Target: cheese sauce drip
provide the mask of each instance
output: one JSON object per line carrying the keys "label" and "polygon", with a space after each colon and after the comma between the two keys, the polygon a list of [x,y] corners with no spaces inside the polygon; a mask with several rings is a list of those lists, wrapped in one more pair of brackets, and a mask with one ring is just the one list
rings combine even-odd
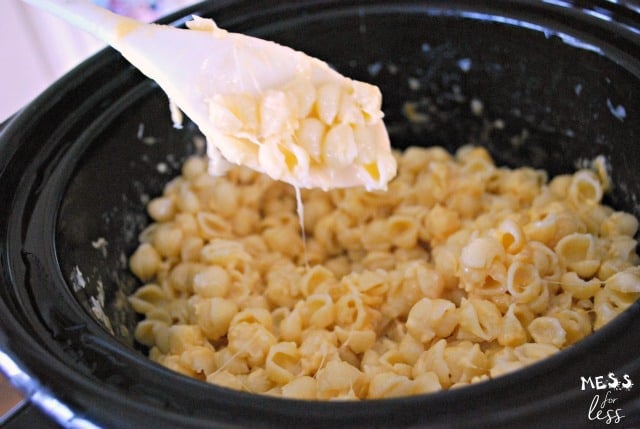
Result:
{"label": "cheese sauce drip", "polygon": [[305,228],[304,223],[304,207],[303,202],[301,196],[301,191],[298,186],[294,186],[296,199],[296,210],[301,231],[301,236],[303,245],[304,259],[305,267],[308,271],[309,267],[309,262],[307,250],[307,241]]}

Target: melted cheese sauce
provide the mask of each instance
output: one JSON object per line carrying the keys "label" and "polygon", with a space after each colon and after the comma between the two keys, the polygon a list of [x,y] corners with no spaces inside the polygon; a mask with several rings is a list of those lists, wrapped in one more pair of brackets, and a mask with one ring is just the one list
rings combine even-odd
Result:
{"label": "melted cheese sauce", "polygon": [[304,261],[305,269],[309,270],[309,261],[307,249],[307,240],[305,228],[304,223],[304,206],[301,195],[301,191],[299,187],[294,186],[296,199],[296,210],[300,227],[303,246],[304,257]]}

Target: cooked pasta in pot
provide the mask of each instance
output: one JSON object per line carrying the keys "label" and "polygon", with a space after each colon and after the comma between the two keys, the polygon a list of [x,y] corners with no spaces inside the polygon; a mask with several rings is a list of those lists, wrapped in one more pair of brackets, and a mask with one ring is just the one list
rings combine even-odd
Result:
{"label": "cooked pasta in pot", "polygon": [[363,189],[301,190],[304,218],[299,221],[294,188],[237,166],[222,177],[209,176],[205,159],[191,158],[183,166],[182,175],[166,185],[163,195],[148,203],[148,212],[154,221],[140,236],[141,243],[130,259],[131,270],[145,283],[128,299],[135,310],[143,315],[135,333],[137,340],[148,347],[150,359],[188,376],[247,392],[316,400],[381,398],[429,393],[492,378],[541,360],[579,341],[614,318],[640,297],[640,259],[636,252],[638,221],[633,215],[615,210],[601,203],[609,182],[598,167],[548,179],[545,172],[528,168],[509,169],[496,166],[485,148],[463,147],[453,155],[440,148],[411,148],[395,153],[399,171],[386,192],[368,192]]}

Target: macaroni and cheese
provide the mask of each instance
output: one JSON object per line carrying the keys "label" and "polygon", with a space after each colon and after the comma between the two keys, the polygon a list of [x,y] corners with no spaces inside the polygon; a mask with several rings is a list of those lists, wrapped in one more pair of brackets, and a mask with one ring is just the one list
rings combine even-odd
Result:
{"label": "macaroni and cheese", "polygon": [[192,158],[185,162],[181,175],[167,184],[163,194],[147,204],[153,223],[141,234],[139,246],[130,259],[131,270],[145,283],[129,298],[133,308],[144,316],[137,326],[135,338],[149,348],[149,358],[180,373],[216,384],[253,393],[317,400],[384,398],[428,393],[489,379],[523,367],[565,349],[606,324],[640,297],[640,260],[636,252],[638,219],[601,203],[608,182],[598,167],[548,179],[544,171],[527,168],[510,169],[497,166],[484,148],[465,146],[452,155],[442,148],[411,148],[395,153],[399,173],[385,192],[353,188],[329,190],[301,189],[305,217],[299,223],[294,188],[243,167],[234,167],[222,178],[208,175],[206,159]]}

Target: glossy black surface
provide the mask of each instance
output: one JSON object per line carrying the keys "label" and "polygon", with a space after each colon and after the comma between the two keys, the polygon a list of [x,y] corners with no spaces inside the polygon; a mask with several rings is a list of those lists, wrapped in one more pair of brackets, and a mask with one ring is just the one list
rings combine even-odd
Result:
{"label": "glossy black surface", "polygon": [[[190,380],[149,362],[131,338],[136,318],[124,299],[138,284],[126,270],[126,258],[136,246],[137,235],[148,221],[144,214],[144,199],[158,194],[186,156],[198,150],[192,141],[198,130],[188,124],[183,130],[172,129],[166,96],[116,54],[107,49],[64,78],[16,116],[0,136],[0,277],[0,350],[19,370],[13,381],[25,391],[57,399],[64,408],[36,400],[49,414],[71,426],[67,416],[111,427],[214,427],[373,427],[411,426],[426,427],[549,427],[581,427],[590,424],[586,416],[594,392],[580,390],[580,377],[625,372],[640,386],[640,307],[638,303],[607,327],[568,350],[527,369],[487,383],[426,396],[359,403],[304,402],[249,395]],[[553,174],[572,171],[583,161],[604,153],[611,167],[615,186],[608,203],[640,216],[640,176],[636,161],[640,155],[640,19],[629,9],[612,3],[491,1],[360,2],[209,2],[190,9],[200,15],[214,17],[221,27],[272,39],[326,60],[345,74],[381,86],[386,120],[394,146],[441,145],[453,149],[467,143],[484,144],[501,166],[533,165]],[[640,425],[639,389],[617,396],[627,424]],[[422,124],[410,123],[401,112],[408,100],[430,119]],[[470,106],[474,98],[484,103],[483,115],[474,114]],[[103,300],[105,317],[96,317],[96,302]],[[167,21],[180,21],[178,14]]]}

